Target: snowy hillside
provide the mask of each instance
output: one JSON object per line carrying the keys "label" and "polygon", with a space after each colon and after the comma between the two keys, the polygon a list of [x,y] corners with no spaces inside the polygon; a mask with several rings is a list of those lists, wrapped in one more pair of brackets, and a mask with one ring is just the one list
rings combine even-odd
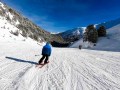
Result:
{"label": "snowy hillside", "polygon": [[52,54],[50,58],[50,63],[42,68],[35,67],[37,63],[41,57],[41,54],[42,46],[38,45],[36,42],[32,41],[20,41],[12,39],[8,37],[8,39],[6,40],[1,40],[1,37],[0,39],[0,86],[0,90],[120,90],[120,52],[102,51],[90,50],[86,50],[82,49],[82,50],[72,48],[52,48]]}
{"label": "snowy hillside", "polygon": [[[29,34],[27,34],[22,28],[19,28],[19,26],[21,23],[20,24],[18,17],[17,19],[17,15],[14,14],[18,14],[16,12],[4,4],[0,2],[0,35],[1,35],[6,38],[6,37],[10,37],[11,38],[25,40],[27,37],[28,39],[28,37],[30,33],[30,29],[29,32]],[[39,40],[41,40],[40,37]]]}
{"label": "snowy hillside", "polygon": [[92,48],[98,50],[105,50],[112,51],[110,50],[115,51],[120,51],[120,24],[118,25],[117,25],[107,30],[108,35],[107,36],[106,38],[100,38],[98,42],[96,47]]}
{"label": "snowy hillside", "polygon": [[[13,14],[8,10],[7,11],[7,6],[6,6],[2,3],[0,1],[0,16],[3,16],[5,20],[6,19],[8,21],[15,26],[17,26],[17,25],[21,23],[16,19],[15,20],[15,15]],[[11,21],[12,22],[10,22],[10,21]]]}
{"label": "snowy hillside", "polygon": [[[5,18],[1,16],[0,17],[0,41],[2,41],[3,42],[4,41],[8,41],[9,43],[9,40],[13,40],[13,41],[15,40],[20,41],[30,40],[34,41],[32,39],[23,37],[21,34],[22,33],[18,28],[7,21],[6,18]],[[0,43],[1,43],[1,42],[0,42]]]}
{"label": "snowy hillside", "polygon": [[60,43],[65,41],[61,38],[61,36],[54,34],[54,35],[40,27],[41,26],[38,26],[27,18],[25,17],[21,14],[15,10],[11,8],[5,4],[1,2],[0,3],[0,16],[4,18],[4,20],[5,20],[11,24],[12,25],[18,28],[20,32],[20,33],[22,36],[27,38],[28,37],[35,40],[39,42],[50,41],[56,41]]}
{"label": "snowy hillside", "polygon": [[[0,16],[0,43],[6,42],[10,43],[8,42],[16,43],[16,41],[26,42],[24,41],[29,42],[33,42],[38,43],[32,39],[28,38],[30,37],[27,38],[22,36],[22,31],[16,26],[20,23],[16,20],[17,21],[13,21],[11,22],[13,23],[9,22],[10,21],[5,18],[8,16]],[[11,19],[12,20],[14,16],[10,13],[9,12],[5,12],[6,14],[4,15],[8,15]],[[4,3],[3,5],[0,1],[0,8],[1,6],[0,10],[5,9]]]}
{"label": "snowy hillside", "polygon": [[[18,37],[12,34],[12,31],[13,33],[18,31],[19,32],[19,29],[16,27],[8,22],[4,17],[0,16],[0,38],[8,39],[7,38],[13,38],[13,39],[17,39],[15,37],[17,37],[18,38],[20,36],[21,37],[21,39],[26,39],[21,36],[21,35],[18,35]],[[6,38],[6,37],[8,37]],[[1,40],[1,39],[0,40]]]}
{"label": "snowy hillside", "polygon": [[97,43],[96,46],[92,46],[94,45],[92,43],[84,42],[84,44],[82,39],[81,39],[77,41],[70,46],[72,48],[78,48],[80,44],[81,46],[82,44],[83,48],[85,48],[89,47],[91,49],[100,50],[115,51],[120,51],[120,24],[117,25],[109,29],[107,29],[107,37],[103,37],[99,38]]}
{"label": "snowy hillside", "polygon": [[[41,57],[41,52],[43,44],[42,43],[38,45],[37,42],[29,38],[26,39],[19,34],[20,35],[16,36],[10,33],[12,30],[13,32],[17,30],[19,31],[19,29],[12,25],[8,22],[2,17],[0,17],[0,23],[1,21],[0,28],[1,26],[0,35],[0,86],[0,90],[120,90],[120,52],[113,52],[112,50],[118,50],[116,49],[120,50],[119,46],[120,36],[119,38],[120,28],[119,30],[120,25],[118,25],[108,30],[109,32],[109,38],[107,39],[100,39],[103,44],[104,45],[108,45],[109,43],[109,47],[114,47],[112,46],[116,43],[114,41],[118,40],[117,41],[116,47],[113,48],[109,51],[104,47],[99,42],[96,47],[96,49],[98,45],[103,51],[94,50],[90,50],[84,49],[80,50],[75,48],[52,48],[52,54],[49,60],[51,62],[50,63],[41,68],[36,67],[37,62],[38,62]],[[110,41],[106,43],[107,42],[105,40]]]}

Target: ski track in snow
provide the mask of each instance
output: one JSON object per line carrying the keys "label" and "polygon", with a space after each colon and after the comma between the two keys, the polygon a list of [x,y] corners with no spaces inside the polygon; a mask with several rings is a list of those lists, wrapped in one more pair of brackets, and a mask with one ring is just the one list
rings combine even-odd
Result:
{"label": "ski track in snow", "polygon": [[72,49],[68,48],[53,48],[52,56],[50,58],[50,63],[41,68],[35,67],[35,64],[32,64],[28,62],[23,62],[12,60],[8,58],[5,58],[6,56],[16,58],[27,61],[32,61],[37,63],[41,56],[34,56],[36,55],[40,55],[40,54],[42,47],[35,44],[31,45],[21,41],[21,44],[20,42],[15,44],[11,43],[9,43],[3,42],[6,44],[0,44],[1,49],[0,56],[1,54],[0,61],[0,90],[120,90],[120,63],[119,59],[120,57],[120,53],[118,52],[97,51],[93,50],[87,50],[83,49],[81,50],[73,48]]}
{"label": "ski track in snow", "polygon": [[[13,31],[13,32],[17,30],[19,31],[17,27],[8,22],[5,17],[1,16],[0,17],[0,25],[1,29],[0,36],[0,90],[120,90],[120,39],[119,34],[120,36],[120,25],[113,27],[108,30],[108,37],[99,39],[99,42],[98,42],[96,47],[90,47],[95,49],[97,50],[89,50],[83,49],[81,50],[77,49],[79,46],[79,44],[84,45],[81,40],[78,41],[72,44],[71,47],[78,47],[76,48],[53,48],[52,55],[50,58],[50,63],[41,68],[36,67],[36,63],[38,62],[41,57],[42,44],[39,45],[34,41],[29,38],[24,38],[20,33],[18,37],[13,35],[9,32]],[[10,17],[12,20],[13,15],[9,13],[7,13]],[[4,4],[0,3],[2,8],[5,9]],[[85,43],[85,48],[89,46],[89,43]],[[19,24],[18,20],[17,22],[16,20],[15,24]]]}
{"label": "ski track in snow", "polygon": [[[119,29],[120,25],[114,27],[109,30],[109,38],[111,39],[103,39],[101,38],[95,49],[99,49],[97,50],[87,50],[83,49],[81,50],[74,48],[53,48],[52,55],[50,58],[50,63],[41,68],[36,67],[36,63],[38,62],[41,57],[42,44],[38,45],[37,43],[29,38],[25,38],[21,36],[21,33],[19,36],[15,36],[11,34],[11,30],[14,31],[19,30],[14,26],[7,21],[4,17],[0,16],[0,25],[1,29],[0,36],[0,90],[120,90],[120,52],[104,51],[106,50],[110,50],[119,51],[120,49],[119,45],[120,41],[119,35],[120,31]],[[79,42],[73,43],[71,47],[78,47],[81,42],[82,44],[82,40],[77,41]],[[3,8],[3,4],[1,4]],[[12,19],[12,14],[11,17]],[[109,49],[108,47],[109,44]],[[102,51],[97,51],[100,50]]]}

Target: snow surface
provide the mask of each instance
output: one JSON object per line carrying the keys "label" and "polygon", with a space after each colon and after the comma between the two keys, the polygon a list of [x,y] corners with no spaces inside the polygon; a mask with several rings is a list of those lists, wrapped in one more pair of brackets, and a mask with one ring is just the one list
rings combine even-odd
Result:
{"label": "snow surface", "polygon": [[[17,28],[10,24],[2,18],[0,22],[5,23],[7,24],[2,24],[6,26],[4,27],[9,27],[9,29],[5,28],[1,28],[0,33],[0,90],[120,90],[120,52],[106,51],[90,50],[84,49],[80,50],[76,48],[53,48],[52,52],[52,56],[50,58],[50,63],[41,68],[36,67],[37,62],[38,62],[41,57],[41,52],[43,44],[39,44],[33,40],[28,38],[25,40],[22,39],[26,39],[20,35],[19,36],[15,36],[8,31],[12,30],[16,30]],[[112,30],[116,28],[117,31],[117,29],[118,28],[114,27],[109,30],[112,34]],[[2,25],[0,23],[0,27],[2,27]]]}
{"label": "snow surface", "polygon": [[[20,40],[25,40],[25,38],[24,37],[22,37],[22,35],[19,33],[19,35],[18,36],[15,36],[15,35],[11,34],[11,32],[16,32],[17,31],[19,32],[19,29],[13,25],[10,24],[4,17],[0,16],[0,40],[4,40],[5,41],[7,39],[9,40],[9,38],[12,38],[12,39],[20,39]],[[5,38],[4,37],[5,37]],[[19,38],[18,38],[19,37]],[[5,40],[4,39],[5,39]]]}
{"label": "snow surface", "polygon": [[88,50],[83,49],[81,50],[75,48],[69,49],[71,48],[53,48],[52,52],[52,56],[50,58],[50,63],[42,68],[38,68],[34,66],[39,60],[41,58],[41,54],[42,46],[39,45],[35,42],[30,42],[13,40],[9,39],[9,41],[0,41],[0,51],[1,49],[0,56],[0,90],[120,90],[120,58],[120,53],[118,52]]}
{"label": "snow surface", "polygon": [[5,9],[4,4],[0,2],[0,6],[4,9]]}
{"label": "snow surface", "polygon": [[5,17],[9,17],[12,22],[11,23],[17,26],[20,22],[18,20],[14,20],[14,16],[15,17],[12,13],[10,13],[3,3],[0,2],[0,11],[4,12],[4,17],[6,19]]}
{"label": "snow surface", "polygon": [[[35,41],[29,38],[24,38],[20,33],[16,36],[10,33],[11,31],[15,32],[16,30],[20,30],[8,22],[6,20],[4,17],[0,17],[0,90],[120,90],[120,46],[119,48],[120,42],[120,32],[120,28],[119,30],[120,25],[114,27],[108,30],[109,32],[108,39],[102,38],[100,40],[96,47],[92,48],[97,50],[84,49],[80,50],[77,48],[52,48],[52,54],[50,58],[50,63],[41,68],[36,67],[37,62],[38,62],[41,57],[41,51],[44,44],[45,43],[39,43],[39,44]],[[80,42],[83,44],[81,41],[79,42],[77,42],[73,45],[77,47],[78,46]],[[109,48],[105,47],[105,45],[109,45]]]}

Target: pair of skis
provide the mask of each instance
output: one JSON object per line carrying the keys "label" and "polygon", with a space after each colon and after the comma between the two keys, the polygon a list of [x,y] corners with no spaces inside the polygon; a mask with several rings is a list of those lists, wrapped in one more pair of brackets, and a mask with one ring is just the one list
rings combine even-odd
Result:
{"label": "pair of skis", "polygon": [[49,60],[48,62],[44,64],[40,64],[36,65],[36,67],[41,68],[49,63]]}

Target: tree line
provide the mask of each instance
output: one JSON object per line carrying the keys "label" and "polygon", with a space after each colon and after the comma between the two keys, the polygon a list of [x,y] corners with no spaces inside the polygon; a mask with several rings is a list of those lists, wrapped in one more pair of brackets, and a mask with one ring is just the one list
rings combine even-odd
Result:
{"label": "tree line", "polygon": [[93,43],[97,43],[98,39],[98,37],[105,37],[106,35],[106,28],[104,26],[100,26],[97,30],[95,26],[94,28],[94,25],[90,25],[86,27],[88,28],[85,29],[85,33],[83,35],[83,42],[84,42],[88,41]]}

